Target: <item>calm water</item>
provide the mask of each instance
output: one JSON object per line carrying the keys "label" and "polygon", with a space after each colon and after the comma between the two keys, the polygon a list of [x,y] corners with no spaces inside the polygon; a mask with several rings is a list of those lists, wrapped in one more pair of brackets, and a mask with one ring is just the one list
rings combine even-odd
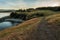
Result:
{"label": "calm water", "polygon": [[0,24],[0,30],[2,30],[6,28],[8,28],[12,26],[12,23],[10,22],[3,22],[1,23]]}
{"label": "calm water", "polygon": [[[1,30],[14,26],[18,24],[19,24],[18,21],[21,22],[23,21],[20,19],[8,19],[14,21],[14,23],[13,23],[9,21],[5,21],[0,23],[0,30]],[[11,15],[9,14],[11,13],[0,13],[0,18],[7,16]],[[7,19],[6,18],[6,20],[7,20]]]}
{"label": "calm water", "polygon": [[7,16],[11,15],[9,14],[11,13],[0,13],[0,18]]}
{"label": "calm water", "polygon": [[[0,30],[7,28],[12,26],[12,23],[10,22],[3,22],[1,23],[0,24]],[[0,13],[0,18],[7,16],[11,15],[9,14],[11,13]]]}

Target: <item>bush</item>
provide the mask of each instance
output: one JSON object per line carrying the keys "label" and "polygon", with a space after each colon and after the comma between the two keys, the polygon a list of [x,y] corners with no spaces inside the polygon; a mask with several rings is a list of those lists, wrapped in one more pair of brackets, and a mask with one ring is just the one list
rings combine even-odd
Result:
{"label": "bush", "polygon": [[10,17],[13,17],[17,14],[13,12],[12,12],[10,15]]}
{"label": "bush", "polygon": [[13,11],[10,15],[10,17],[14,18],[18,18],[24,20],[26,20],[27,15],[25,14],[21,14],[23,13],[19,14],[15,13],[17,12],[14,13]]}

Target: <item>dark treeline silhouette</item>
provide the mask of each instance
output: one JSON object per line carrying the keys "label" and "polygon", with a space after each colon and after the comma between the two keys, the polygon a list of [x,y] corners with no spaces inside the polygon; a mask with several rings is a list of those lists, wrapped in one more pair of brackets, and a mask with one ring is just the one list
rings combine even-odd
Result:
{"label": "dark treeline silhouette", "polygon": [[25,10],[28,12],[30,12],[36,10],[34,8],[30,8]]}
{"label": "dark treeline silhouette", "polygon": [[15,11],[17,12],[30,12],[36,9],[32,8],[28,8],[30,9],[21,9]]}
{"label": "dark treeline silhouette", "polygon": [[39,7],[35,9],[37,10],[47,10],[56,11],[60,11],[60,6],[58,7]]}
{"label": "dark treeline silhouette", "polygon": [[56,11],[60,11],[60,6],[56,6],[58,7],[40,7],[33,9],[35,8],[31,8],[22,10],[23,9],[15,10],[18,12],[31,12],[35,10],[47,10]]}
{"label": "dark treeline silhouette", "polygon": [[25,8],[24,10],[20,9],[15,11],[18,12],[26,12]]}
{"label": "dark treeline silhouette", "polygon": [[14,13],[13,11],[10,15],[10,17],[18,19],[18,18],[24,20],[26,20],[27,15],[25,14],[21,14],[23,13],[19,14],[15,13],[17,12]]}
{"label": "dark treeline silhouette", "polygon": [[12,12],[10,15],[11,18],[21,19],[24,20],[28,20],[32,18],[41,17],[46,16],[42,13],[35,13],[30,15],[22,13],[19,14],[15,12]]}

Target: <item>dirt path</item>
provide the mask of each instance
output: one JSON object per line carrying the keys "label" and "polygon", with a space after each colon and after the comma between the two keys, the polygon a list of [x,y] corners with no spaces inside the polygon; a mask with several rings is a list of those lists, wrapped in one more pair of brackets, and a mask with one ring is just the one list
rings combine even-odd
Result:
{"label": "dirt path", "polygon": [[[18,25],[18,28],[17,29],[19,29],[19,26],[22,26],[23,25],[24,28],[25,26],[29,28],[28,30],[26,29],[24,30],[24,33],[22,32],[22,34],[20,33],[21,32],[21,30],[18,32],[17,33],[15,32],[15,33],[13,32],[14,34],[10,35],[10,37],[8,36],[9,38],[6,37],[6,38],[4,38],[4,40],[8,39],[7,40],[10,40],[12,39],[15,38],[15,40],[17,40],[17,39],[20,40],[20,38],[23,38],[21,40],[59,40],[60,38],[59,38],[60,36],[56,34],[58,34],[57,32],[58,30],[56,31],[56,28],[57,26],[54,24],[54,25],[53,24],[49,25],[47,20],[45,20],[46,17],[43,17],[42,20],[37,19],[36,17],[35,19],[31,19],[32,20],[26,21],[26,22],[21,24],[21,25]],[[39,23],[38,21],[40,21]],[[30,24],[32,24],[31,26]],[[30,29],[30,27],[32,28]],[[14,29],[17,30],[14,28]],[[28,23],[28,22],[30,22]],[[37,23],[35,24],[35,23]],[[38,22],[38,23],[37,22]],[[26,26],[27,25],[27,26]],[[29,27],[28,26],[29,26]],[[60,30],[60,29],[59,29]],[[12,30],[13,31],[13,30]],[[15,33],[16,33],[16,34]],[[21,35],[20,35],[21,34]],[[10,37],[11,37],[11,38]],[[10,39],[9,38],[10,38]]]}
{"label": "dirt path", "polygon": [[[56,40],[56,38],[54,34],[53,34],[51,30],[48,26],[47,24],[49,23],[44,19],[47,17],[43,17],[40,23],[39,23],[37,31],[38,35],[37,35],[39,39],[40,40]],[[39,35],[40,35],[40,36],[39,37]]]}

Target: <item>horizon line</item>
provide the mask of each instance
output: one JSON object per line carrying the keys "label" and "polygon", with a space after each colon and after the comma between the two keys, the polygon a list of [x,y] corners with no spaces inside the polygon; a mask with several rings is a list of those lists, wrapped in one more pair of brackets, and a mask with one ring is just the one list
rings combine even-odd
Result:
{"label": "horizon line", "polygon": [[26,9],[33,8],[33,9],[45,7],[60,7],[60,6],[44,6],[40,7],[35,7],[23,8],[9,8],[11,9],[7,8],[0,8],[0,10],[15,10],[22,9]]}

